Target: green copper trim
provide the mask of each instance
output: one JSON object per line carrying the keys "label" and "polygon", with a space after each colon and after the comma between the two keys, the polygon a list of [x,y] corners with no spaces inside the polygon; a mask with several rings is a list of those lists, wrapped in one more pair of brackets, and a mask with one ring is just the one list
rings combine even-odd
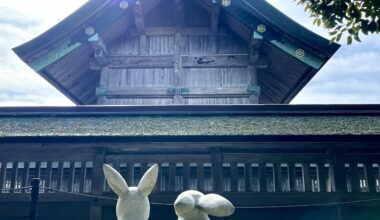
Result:
{"label": "green copper trim", "polygon": [[[307,50],[303,49],[292,43],[288,41],[285,41],[281,42],[277,40],[271,40],[270,42],[274,45],[301,61],[314,68],[317,69],[321,68],[324,63],[324,60],[314,55]],[[303,50],[304,52],[302,55],[297,52],[297,50]]]}
{"label": "green copper trim", "polygon": [[177,95],[176,94],[176,88],[168,88],[167,90],[167,94],[173,96]]}
{"label": "green copper trim", "polygon": [[29,65],[33,70],[37,72],[43,69],[48,66],[64,57],[64,56],[80,46],[82,44],[80,43],[71,43],[71,40],[66,40],[66,41],[34,60],[29,63]]}
{"label": "green copper trim", "polygon": [[[269,26],[269,24],[265,24],[251,14],[246,12],[242,11],[242,7],[254,7],[249,1],[244,0],[240,1],[231,1],[231,6],[224,8],[230,13],[237,18],[244,24],[253,30],[252,36],[252,40],[257,40],[264,39],[277,47],[288,54],[294,57],[300,61],[316,69],[318,69],[325,63],[324,59],[317,56],[311,51],[306,48],[304,48],[302,44],[299,44],[282,39],[282,33],[278,33]],[[296,52],[299,48],[304,51],[303,56],[298,56]],[[221,5],[221,0],[217,2]],[[262,30],[261,34],[258,30]]]}
{"label": "green copper trim", "polygon": [[255,40],[262,40],[263,39],[263,35],[255,31],[253,31],[252,39]]}
{"label": "green copper trim", "polygon": [[261,93],[261,87],[259,86],[251,86],[247,88],[247,92],[254,95],[260,95]]}
{"label": "green copper trim", "polygon": [[96,95],[98,96],[102,96],[107,94],[108,90],[107,88],[99,87],[97,87],[96,90]]}
{"label": "green copper trim", "polygon": [[110,7],[104,12],[92,20],[82,26],[83,28],[78,29],[76,33],[72,36],[56,46],[51,48],[50,50],[43,54],[39,57],[32,60],[28,62],[29,66],[35,71],[37,72],[45,68],[55,62],[59,60],[80,46],[87,41],[95,41],[99,38],[99,34],[94,34],[90,36],[86,33],[86,28],[92,26],[90,27],[94,28],[95,33],[98,33],[104,29],[115,20],[128,10],[123,10],[118,5],[114,5]]}
{"label": "green copper trim", "polygon": [[180,89],[180,93],[183,97],[183,95],[189,95],[189,91],[190,92],[188,88],[182,88]]}

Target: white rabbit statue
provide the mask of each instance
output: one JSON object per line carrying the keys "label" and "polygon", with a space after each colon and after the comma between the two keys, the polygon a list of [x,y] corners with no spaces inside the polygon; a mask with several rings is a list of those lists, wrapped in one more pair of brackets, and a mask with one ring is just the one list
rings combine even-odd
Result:
{"label": "white rabbit statue", "polygon": [[123,177],[115,169],[108,165],[104,164],[103,166],[103,170],[108,183],[111,189],[118,195],[118,199],[116,207],[116,215],[118,220],[148,220],[150,212],[150,206],[149,201],[147,196],[151,193],[156,183],[158,174],[158,165],[156,164],[151,167],[143,176],[140,181],[137,187],[129,187]]}
{"label": "white rabbit statue", "polygon": [[216,194],[209,194],[205,195],[198,191],[193,190],[189,190],[180,194],[177,198],[174,204],[175,211],[177,216],[178,216],[178,220],[210,220],[208,215],[219,217],[224,217],[229,216],[233,214],[235,209],[233,205],[228,200],[221,196]]}

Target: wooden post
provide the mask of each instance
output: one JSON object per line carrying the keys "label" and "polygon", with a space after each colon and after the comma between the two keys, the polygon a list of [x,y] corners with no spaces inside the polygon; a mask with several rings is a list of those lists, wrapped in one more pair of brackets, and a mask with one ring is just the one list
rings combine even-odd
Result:
{"label": "wooden post", "polygon": [[184,191],[189,189],[189,185],[190,175],[189,163],[184,163],[183,166],[183,189]]}
{"label": "wooden post", "polygon": [[260,164],[259,162],[259,176],[260,192],[267,192],[268,190],[267,181],[266,177],[267,179],[267,171],[266,164],[265,162],[261,162]]}
{"label": "wooden post", "polygon": [[[331,163],[330,163],[333,169],[334,179],[335,185],[335,189],[337,193],[341,198],[340,201],[344,201],[344,196],[347,191],[347,183],[345,173],[345,167],[344,156],[343,152],[339,152],[335,149],[329,149],[330,159],[331,157]],[[342,205],[338,205],[337,208],[337,220],[342,220],[347,219],[348,211],[349,211],[346,207]]]}
{"label": "wooden post", "polygon": [[281,163],[276,163],[274,164],[275,180],[275,192],[282,192],[281,183],[282,183],[281,168]]}
{"label": "wooden post", "polygon": [[303,169],[303,173],[304,183],[305,192],[310,192],[312,191],[310,174],[310,164],[308,163],[303,163],[302,165]]}
{"label": "wooden post", "polygon": [[246,192],[252,192],[252,167],[251,163],[245,163],[245,180],[246,188]]}
{"label": "wooden post", "polygon": [[[104,176],[103,169],[103,165],[105,161],[105,148],[95,148],[94,153],[93,166],[92,193],[96,195],[101,195],[103,192]],[[91,206],[90,211],[90,219],[93,220],[101,220],[102,218],[102,206],[98,204],[95,200],[94,202]]]}
{"label": "wooden post", "polygon": [[326,192],[327,190],[326,182],[327,176],[327,174],[325,168],[325,163],[318,163],[317,166],[318,166],[318,170],[319,184],[320,192]]}
{"label": "wooden post", "polygon": [[368,187],[369,192],[374,193],[376,192],[376,183],[375,176],[373,170],[373,164],[370,162],[366,162],[368,163],[365,163],[366,174]]}
{"label": "wooden post", "polygon": [[[1,162],[0,177],[0,189],[3,188],[4,188],[4,181],[6,168],[7,162],[3,161]],[[1,190],[0,193],[2,193]]]}
{"label": "wooden post", "polygon": [[237,163],[235,162],[230,163],[231,167],[230,166],[231,170],[231,192],[237,192],[238,190],[238,176]]}
{"label": "wooden post", "polygon": [[222,174],[221,176],[222,168],[222,157],[221,150],[218,146],[217,148],[213,148],[211,153],[212,169],[213,185],[213,191],[217,193],[221,193],[222,191]]}
{"label": "wooden post", "polygon": [[39,193],[39,187],[40,181],[38,178],[34,178],[31,183],[31,201],[30,205],[29,220],[36,220],[37,218],[37,209]]}
{"label": "wooden post", "polygon": [[288,164],[289,174],[289,182],[290,192],[296,192],[295,177],[295,165],[294,163],[290,163]]}

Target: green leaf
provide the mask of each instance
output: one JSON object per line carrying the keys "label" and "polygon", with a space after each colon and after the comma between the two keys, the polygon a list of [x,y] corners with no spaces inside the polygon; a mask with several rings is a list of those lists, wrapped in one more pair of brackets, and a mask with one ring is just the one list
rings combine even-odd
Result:
{"label": "green leaf", "polygon": [[361,42],[361,41],[358,35],[354,35],[354,39],[359,42]]}
{"label": "green leaf", "polygon": [[351,45],[352,43],[352,36],[348,36],[347,39],[347,45]]}
{"label": "green leaf", "polygon": [[339,42],[342,36],[342,33],[339,33],[336,37],[336,42]]}
{"label": "green leaf", "polygon": [[329,44],[333,44],[336,40],[336,37],[334,37],[329,40]]}

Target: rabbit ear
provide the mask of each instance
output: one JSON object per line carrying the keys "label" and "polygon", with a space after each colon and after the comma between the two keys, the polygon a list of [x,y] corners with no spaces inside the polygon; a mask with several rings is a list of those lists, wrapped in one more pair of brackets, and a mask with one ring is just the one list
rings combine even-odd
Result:
{"label": "rabbit ear", "polygon": [[198,206],[204,211],[210,215],[212,215],[218,217],[224,217],[229,216],[233,214],[235,209],[233,205],[225,198],[216,194],[207,194],[209,195],[202,196],[198,201]]}
{"label": "rabbit ear", "polygon": [[139,192],[146,196],[150,194],[152,191],[156,183],[158,175],[158,165],[156,164],[154,164],[149,170],[145,172],[138,185],[138,188]]}
{"label": "rabbit ear", "polygon": [[126,194],[128,191],[128,186],[126,182],[123,177],[119,174],[120,173],[110,166],[106,164],[103,165],[103,170],[108,183],[111,189],[119,196]]}
{"label": "rabbit ear", "polygon": [[194,198],[192,194],[188,191],[181,193],[177,198],[174,203],[175,213],[176,211],[177,216],[182,216],[187,213],[192,211],[195,207],[196,203]]}

